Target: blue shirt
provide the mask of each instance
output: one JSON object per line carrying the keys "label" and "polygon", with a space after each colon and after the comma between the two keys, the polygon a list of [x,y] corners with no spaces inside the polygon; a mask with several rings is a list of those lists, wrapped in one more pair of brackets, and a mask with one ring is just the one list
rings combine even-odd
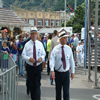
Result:
{"label": "blue shirt", "polygon": [[71,38],[70,40],[70,44],[74,42],[75,41]]}
{"label": "blue shirt", "polygon": [[8,47],[4,48],[2,47],[3,48],[0,50],[4,51],[8,51],[6,52],[10,53],[10,51]]}
{"label": "blue shirt", "polygon": [[[14,54],[18,53],[17,52],[17,50],[14,50],[12,46],[11,46],[10,50],[11,48],[11,53]],[[15,43],[14,45],[16,45]]]}
{"label": "blue shirt", "polygon": [[23,50],[24,49],[21,50],[19,49],[24,47],[24,42],[22,41],[23,42],[18,41],[17,46],[18,51],[18,55],[21,55]]}

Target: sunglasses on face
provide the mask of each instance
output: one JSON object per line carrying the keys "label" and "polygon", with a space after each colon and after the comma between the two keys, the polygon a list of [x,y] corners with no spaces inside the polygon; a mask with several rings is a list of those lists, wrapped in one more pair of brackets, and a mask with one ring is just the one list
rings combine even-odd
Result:
{"label": "sunglasses on face", "polygon": [[64,37],[64,39],[67,39],[67,37]]}

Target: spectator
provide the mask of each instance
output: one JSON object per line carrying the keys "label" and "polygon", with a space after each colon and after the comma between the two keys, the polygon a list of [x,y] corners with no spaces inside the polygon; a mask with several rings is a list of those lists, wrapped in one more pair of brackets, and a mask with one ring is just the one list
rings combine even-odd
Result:
{"label": "spectator", "polygon": [[[55,37],[51,40],[51,42],[49,54],[48,59],[49,59],[52,51],[55,46],[59,44],[58,38],[58,34],[57,30],[53,30],[55,31],[53,33]],[[51,78],[51,74],[50,72],[50,77],[51,85],[53,85],[53,79]]]}
{"label": "spectator", "polygon": [[[48,56],[50,49],[51,42],[52,36],[52,34],[49,34],[47,44],[47,59],[48,57]],[[49,76],[50,72],[49,61],[49,59],[48,58],[47,64],[47,73]]]}
{"label": "spectator", "polygon": [[71,45],[72,50],[73,54],[73,58],[75,56],[75,52],[76,50],[72,42]]}
{"label": "spectator", "polygon": [[82,50],[81,41],[79,41],[79,43],[76,49],[77,57],[77,67],[81,67],[82,57]]}
{"label": "spectator", "polygon": [[17,45],[15,39],[15,38],[14,36],[11,40],[10,47],[11,45],[10,49],[11,47],[11,53],[13,57],[13,59],[16,63],[17,59]]}
{"label": "spectator", "polygon": [[78,34],[76,34],[74,39],[75,47],[75,49],[78,45],[79,41]]}
{"label": "spectator", "polygon": [[22,59],[22,54],[21,56],[22,53],[24,44],[22,40],[23,40],[23,38],[20,34],[19,39],[19,40],[17,44],[18,54],[18,61],[19,71],[19,75],[23,76],[24,74],[24,63]]}
{"label": "spectator", "polygon": [[3,71],[6,71],[8,68],[8,54],[10,54],[10,51],[7,45],[7,41],[6,43],[4,40],[3,45],[2,49],[1,49],[4,54],[3,55]]}
{"label": "spectator", "polygon": [[25,40],[29,37],[29,33],[27,31],[25,34],[24,40]]}
{"label": "spectator", "polygon": [[73,44],[75,47],[74,36],[74,35],[75,34],[71,35],[70,44],[74,43]]}

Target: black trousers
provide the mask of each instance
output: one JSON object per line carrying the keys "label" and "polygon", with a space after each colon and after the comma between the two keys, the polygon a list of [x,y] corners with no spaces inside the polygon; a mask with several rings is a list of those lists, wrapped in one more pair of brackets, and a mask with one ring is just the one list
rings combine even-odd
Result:
{"label": "black trousers", "polygon": [[40,80],[41,82],[41,71],[42,65],[40,64],[41,65],[34,67],[35,66],[31,66],[27,64],[26,70],[27,72],[28,80],[29,84],[29,88],[31,95],[31,100],[41,100],[41,89],[40,88],[41,84]]}
{"label": "black trousers", "polygon": [[[48,59],[47,63],[47,72],[49,75],[50,72],[49,61]],[[49,52],[47,52],[47,58],[48,58]]]}
{"label": "black trousers", "polygon": [[70,84],[70,78],[69,71],[65,72],[61,72],[55,71],[55,76],[56,90],[56,100],[62,100],[62,94],[61,96],[62,93],[61,92],[63,88],[63,100],[70,100],[69,92]]}
{"label": "black trousers", "polygon": [[49,61],[47,63],[47,72],[49,75],[50,72]]}

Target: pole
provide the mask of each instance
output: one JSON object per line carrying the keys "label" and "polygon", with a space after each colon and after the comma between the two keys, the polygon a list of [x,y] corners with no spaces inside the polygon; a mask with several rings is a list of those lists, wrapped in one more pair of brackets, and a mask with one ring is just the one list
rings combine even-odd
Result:
{"label": "pole", "polygon": [[66,0],[65,1],[65,23],[64,27],[66,27]]}
{"label": "pole", "polygon": [[87,64],[86,63],[86,57],[87,59],[86,55],[87,57],[86,51],[87,47],[86,49],[87,45],[87,5],[88,1],[86,0],[85,1],[85,27],[84,40],[85,38],[84,45],[85,43],[84,48],[84,60],[85,72],[85,76],[86,74],[86,68]]}
{"label": "pole", "polygon": [[2,61],[1,57],[1,54],[2,42],[0,38],[0,70],[1,68],[1,59]]}
{"label": "pole", "polygon": [[75,9],[76,11],[77,4],[77,0],[75,0]]}
{"label": "pole", "polygon": [[0,8],[3,8],[3,5],[2,0],[0,0]]}
{"label": "pole", "polygon": [[96,33],[98,33],[98,0],[96,0],[95,7],[95,29],[96,31],[94,36],[95,38],[95,88],[97,88],[97,37]]}
{"label": "pole", "polygon": [[91,60],[90,53],[91,52],[90,49],[90,33],[89,33],[91,25],[91,0],[88,0],[88,81],[91,81],[91,74],[90,69],[91,65],[90,67]]}

